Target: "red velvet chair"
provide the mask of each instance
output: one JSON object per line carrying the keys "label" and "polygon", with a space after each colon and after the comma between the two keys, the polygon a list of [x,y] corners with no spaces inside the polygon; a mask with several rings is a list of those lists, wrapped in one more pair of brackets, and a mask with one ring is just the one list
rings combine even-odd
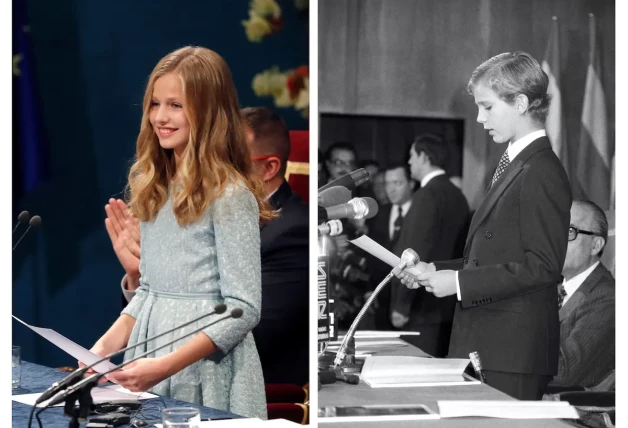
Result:
{"label": "red velvet chair", "polygon": [[288,182],[294,191],[307,203],[309,202],[309,170],[309,131],[290,131],[291,151],[288,161],[285,177]]}
{"label": "red velvet chair", "polygon": [[284,419],[304,425],[309,423],[309,383],[302,387],[292,384],[266,384],[265,388],[267,404],[268,419]]}

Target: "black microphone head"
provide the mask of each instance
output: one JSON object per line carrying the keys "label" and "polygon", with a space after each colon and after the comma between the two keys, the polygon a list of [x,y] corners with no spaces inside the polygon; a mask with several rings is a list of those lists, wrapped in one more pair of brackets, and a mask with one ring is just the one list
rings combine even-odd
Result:
{"label": "black microphone head", "polygon": [[350,384],[355,385],[359,384],[359,380],[360,380],[359,376],[355,374],[346,374],[346,383]]}
{"label": "black microphone head", "polygon": [[318,205],[326,208],[348,202],[351,198],[351,193],[346,187],[340,186],[334,186],[321,191],[318,195]]}
{"label": "black microphone head", "polygon": [[231,316],[234,318],[240,318],[243,314],[243,310],[240,308],[233,308],[231,312]]}
{"label": "black microphone head", "polygon": [[28,221],[30,217],[30,213],[27,211],[22,211],[18,216],[18,221],[23,224],[26,224]]}
{"label": "black microphone head", "polygon": [[227,306],[223,303],[219,303],[221,304],[217,304],[214,308],[215,313],[217,314],[221,314],[227,311]]}
{"label": "black microphone head", "polygon": [[373,198],[367,197],[363,197],[365,198],[362,198],[366,203],[368,207],[368,212],[364,218],[369,219],[375,216],[378,212],[378,204]]}
{"label": "black microphone head", "polygon": [[336,382],[336,376],[335,372],[328,370],[322,370],[324,371],[319,371],[318,375],[319,377],[319,383],[322,384],[332,384]]}
{"label": "black microphone head", "polygon": [[29,225],[33,227],[38,227],[40,226],[42,221],[40,216],[36,215],[31,218],[29,222]]}

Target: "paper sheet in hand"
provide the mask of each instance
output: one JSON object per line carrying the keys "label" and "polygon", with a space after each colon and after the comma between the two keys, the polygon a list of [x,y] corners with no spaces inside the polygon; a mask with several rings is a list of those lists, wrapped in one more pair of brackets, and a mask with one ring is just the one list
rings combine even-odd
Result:
{"label": "paper sheet in hand", "polygon": [[[349,240],[349,242],[355,245],[394,268],[400,264],[401,259],[379,244],[364,234],[358,238],[353,240]],[[417,276],[421,272],[417,267],[409,268],[404,271]]]}
{"label": "paper sheet in hand", "polygon": [[[134,400],[143,400],[158,397],[155,395],[147,392],[141,393],[132,392],[118,385],[109,385],[101,387],[94,388],[90,391],[95,404],[106,403],[126,402]],[[33,393],[29,394],[12,395],[12,400],[18,402],[31,406],[33,406],[41,394],[42,393]],[[46,400],[38,405],[37,407],[45,407],[50,400]],[[64,405],[64,403],[60,403],[53,407],[59,407]]]}
{"label": "paper sheet in hand", "polygon": [[574,407],[570,406],[568,402],[560,401],[519,401],[515,400],[493,401],[446,401],[437,401],[441,418],[460,417],[470,417],[474,416],[513,419],[542,419],[555,418],[578,419],[579,417]]}
{"label": "paper sheet in hand", "polygon": [[447,386],[480,384],[480,382],[463,373],[469,363],[468,359],[452,359],[427,358],[408,356],[374,356],[365,361],[360,377],[373,388],[402,387]]}
{"label": "paper sheet in hand", "polygon": [[[87,365],[91,365],[102,358],[63,336],[55,331],[50,329],[32,326],[13,316],[13,318],[49,341],[73,357]],[[104,373],[115,368],[117,366],[110,362],[106,361],[94,366],[94,370],[100,373]]]}

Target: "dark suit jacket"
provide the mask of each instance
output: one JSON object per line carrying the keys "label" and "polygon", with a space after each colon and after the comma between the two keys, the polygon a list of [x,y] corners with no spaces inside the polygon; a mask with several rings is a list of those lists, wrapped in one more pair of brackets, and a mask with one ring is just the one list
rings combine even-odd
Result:
{"label": "dark suit jacket", "polygon": [[[389,226],[392,204],[387,204],[380,207],[376,216],[366,221],[368,232],[368,236],[376,242],[385,248],[392,251],[390,240]],[[376,286],[389,273],[391,269],[388,265],[369,253],[364,252],[367,259],[367,264],[366,269],[371,278],[369,285],[370,291],[374,290]],[[385,288],[382,292],[386,290]]]}
{"label": "dark suit jacket", "polygon": [[309,208],[285,181],[272,196],[270,202],[274,209],[280,209],[279,217],[263,225],[260,230],[261,240],[262,296],[261,320],[258,325],[252,330],[259,354],[266,383],[291,383],[302,385],[308,382],[309,362],[309,223]]}
{"label": "dark suit jacket", "polygon": [[[424,188],[419,189],[414,195],[411,207],[404,219],[399,239],[395,246],[395,253],[400,257],[405,249],[411,248],[417,252],[421,260],[429,262],[436,260],[449,259],[462,256],[455,253],[457,243],[465,237],[469,214],[468,204],[463,194],[449,179],[447,175],[440,175],[431,179]],[[393,300],[390,308],[411,318],[404,329],[421,331],[421,326],[452,322],[456,297],[437,298],[422,288],[415,290],[407,288],[396,280],[393,284]]]}
{"label": "dark suit jacket", "polygon": [[555,375],[558,367],[559,328],[557,298],[557,287],[565,258],[572,197],[569,182],[563,167],[552,150],[548,138],[542,137],[532,142],[511,162],[500,178],[488,191],[472,219],[464,252],[464,258],[452,261],[436,263],[437,269],[459,269],[458,275],[462,300],[456,304],[449,353],[449,357],[468,358],[470,352],[478,351],[484,368],[488,370],[539,375]]}
{"label": "dark suit jacket", "polygon": [[558,364],[558,373],[550,383],[564,386],[579,385],[587,387],[591,387],[602,381],[607,374],[615,369],[615,280],[607,269],[600,263],[585,280],[559,311],[560,327],[560,350]]}

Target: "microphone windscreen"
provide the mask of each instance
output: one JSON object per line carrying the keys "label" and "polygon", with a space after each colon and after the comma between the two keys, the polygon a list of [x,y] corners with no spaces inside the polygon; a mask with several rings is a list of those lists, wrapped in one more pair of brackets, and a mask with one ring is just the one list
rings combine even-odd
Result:
{"label": "microphone windscreen", "polygon": [[30,213],[27,211],[23,211],[19,214],[18,219],[18,221],[23,224],[26,224],[28,221],[30,217]]}
{"label": "microphone windscreen", "polygon": [[214,308],[215,313],[217,314],[221,314],[227,311],[227,307],[225,304],[221,303],[219,304],[217,304]]}
{"label": "microphone windscreen", "polygon": [[355,374],[346,374],[346,382],[349,384],[355,385],[359,384],[359,376]]}
{"label": "microphone windscreen", "polygon": [[42,221],[40,216],[36,215],[31,218],[29,223],[31,227],[36,227],[40,226]]}
{"label": "microphone windscreen", "polygon": [[319,380],[320,384],[331,384],[336,382],[336,376],[334,372],[332,371],[326,370],[324,371],[319,371],[318,376],[319,374]]}
{"label": "microphone windscreen", "polygon": [[368,214],[364,218],[369,219],[375,216],[378,212],[378,204],[373,198],[367,197],[363,197],[365,198],[361,198],[364,200],[368,206]]}
{"label": "microphone windscreen", "polygon": [[240,318],[243,314],[243,310],[240,308],[233,308],[231,312],[231,316],[234,318]]}
{"label": "microphone windscreen", "polygon": [[328,188],[322,191],[318,194],[318,205],[326,208],[348,202],[351,198],[351,193],[346,187],[340,186],[336,186]]}

